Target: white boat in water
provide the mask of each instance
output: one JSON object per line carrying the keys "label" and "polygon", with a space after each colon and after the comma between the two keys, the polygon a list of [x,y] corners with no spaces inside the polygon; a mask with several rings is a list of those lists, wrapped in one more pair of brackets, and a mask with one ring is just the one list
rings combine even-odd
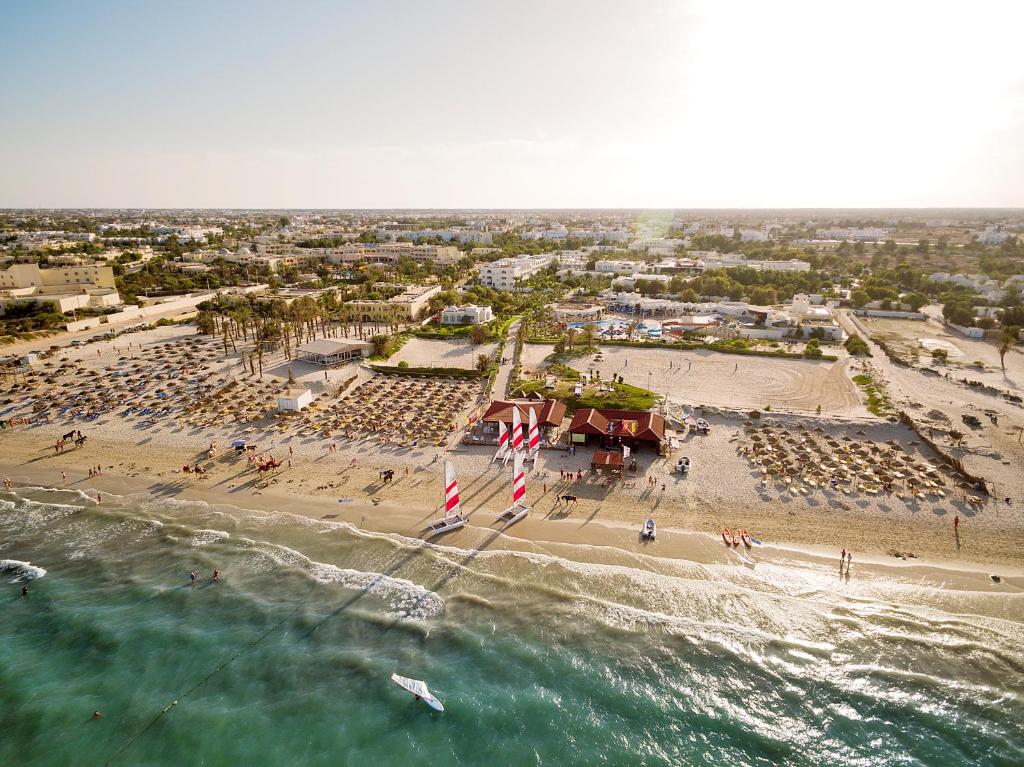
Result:
{"label": "white boat in water", "polygon": [[504,522],[507,527],[525,518],[529,512],[529,507],[525,505],[526,485],[523,452],[519,451],[514,454],[512,480],[512,505],[498,516],[497,521]]}
{"label": "white boat in water", "polygon": [[424,681],[413,679],[395,674],[390,675],[391,681],[412,694],[431,708],[436,711],[443,712],[444,708],[440,700],[431,694]]}
{"label": "white boat in water", "polygon": [[445,465],[444,491],[445,501],[445,509],[443,517],[430,523],[425,530],[430,537],[462,528],[465,524],[465,520],[462,516],[458,485],[454,469],[450,462],[446,460]]}
{"label": "white boat in water", "polygon": [[656,523],[652,518],[648,518],[642,527],[640,535],[642,540],[652,541],[656,541]]}

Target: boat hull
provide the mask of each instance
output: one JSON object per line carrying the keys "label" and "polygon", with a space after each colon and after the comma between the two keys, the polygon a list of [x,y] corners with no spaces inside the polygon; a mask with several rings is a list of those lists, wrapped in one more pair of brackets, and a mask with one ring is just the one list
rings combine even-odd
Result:
{"label": "boat hull", "polygon": [[498,516],[496,521],[504,523],[505,527],[510,526],[523,519],[529,514],[529,507],[519,506],[514,506],[507,509]]}

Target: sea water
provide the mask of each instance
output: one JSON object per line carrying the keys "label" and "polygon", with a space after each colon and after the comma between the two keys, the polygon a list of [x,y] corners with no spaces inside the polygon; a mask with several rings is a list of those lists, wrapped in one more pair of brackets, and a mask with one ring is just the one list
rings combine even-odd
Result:
{"label": "sea water", "polygon": [[[0,765],[676,765],[1024,765],[1024,605],[1021,594],[946,591],[895,578],[839,578],[834,568],[807,564],[705,565],[605,550],[580,551],[580,557],[463,549],[292,516],[165,499],[105,496],[102,508],[78,492],[36,488],[0,496]],[[447,710],[438,715],[389,682],[391,672],[426,680]]]}

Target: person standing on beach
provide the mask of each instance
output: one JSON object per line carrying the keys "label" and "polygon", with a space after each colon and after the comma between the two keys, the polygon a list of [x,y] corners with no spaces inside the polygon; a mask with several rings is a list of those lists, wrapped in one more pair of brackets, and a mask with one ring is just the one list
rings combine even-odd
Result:
{"label": "person standing on beach", "polygon": [[847,553],[845,548],[843,548],[841,552],[840,559],[840,570],[842,570],[846,557],[846,553]]}
{"label": "person standing on beach", "polygon": [[959,525],[960,523],[960,519],[958,515],[955,515],[954,520],[954,530],[955,534],[958,534]]}
{"label": "person standing on beach", "polygon": [[67,480],[66,472],[62,471],[61,470],[61,474],[62,482],[66,484]]}
{"label": "person standing on beach", "polygon": [[847,552],[847,573],[849,576],[850,568],[850,567],[852,563],[852,551],[848,551],[850,552]]}

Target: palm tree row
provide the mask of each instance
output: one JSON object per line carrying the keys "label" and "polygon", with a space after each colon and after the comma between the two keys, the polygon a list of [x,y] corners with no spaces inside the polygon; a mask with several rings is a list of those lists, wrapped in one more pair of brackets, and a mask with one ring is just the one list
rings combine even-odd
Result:
{"label": "palm tree row", "polygon": [[[239,353],[238,344],[243,343],[241,357],[243,369],[248,364],[250,371],[262,377],[264,355],[280,348],[286,359],[292,360],[292,349],[317,338],[344,337],[355,336],[363,340],[371,331],[361,319],[349,315],[339,303],[336,293],[324,293],[317,300],[310,296],[303,296],[289,303],[282,299],[257,300],[250,296],[232,297],[221,295],[200,304],[196,322],[199,332],[209,335],[222,337],[225,356],[231,353]],[[389,332],[397,332],[400,327],[396,319],[386,324]],[[253,345],[248,353],[244,349],[249,344]]]}

